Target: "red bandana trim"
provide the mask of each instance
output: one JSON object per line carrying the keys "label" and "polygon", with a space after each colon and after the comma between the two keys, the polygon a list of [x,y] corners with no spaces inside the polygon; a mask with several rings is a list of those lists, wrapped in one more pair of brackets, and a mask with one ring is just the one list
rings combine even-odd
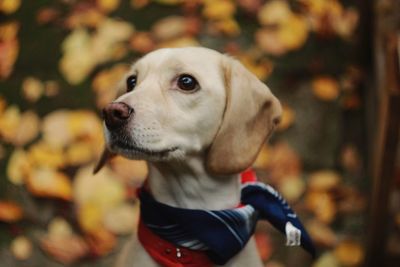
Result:
{"label": "red bandana trim", "polygon": [[210,267],[214,266],[214,265],[203,251],[196,251],[181,247],[178,247],[171,243],[161,238],[152,232],[140,219],[139,222],[138,232],[138,236],[139,240],[145,249],[149,254],[156,262],[162,266],[167,267]]}

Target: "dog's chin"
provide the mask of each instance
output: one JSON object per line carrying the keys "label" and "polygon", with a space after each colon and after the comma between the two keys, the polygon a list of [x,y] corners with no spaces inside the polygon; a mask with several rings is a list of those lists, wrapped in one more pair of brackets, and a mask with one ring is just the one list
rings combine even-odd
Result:
{"label": "dog's chin", "polygon": [[177,158],[180,153],[178,147],[163,148],[157,149],[151,148],[147,148],[133,144],[129,144],[118,140],[114,140],[108,144],[108,147],[111,152],[121,155],[127,158],[136,160],[159,161],[168,161]]}

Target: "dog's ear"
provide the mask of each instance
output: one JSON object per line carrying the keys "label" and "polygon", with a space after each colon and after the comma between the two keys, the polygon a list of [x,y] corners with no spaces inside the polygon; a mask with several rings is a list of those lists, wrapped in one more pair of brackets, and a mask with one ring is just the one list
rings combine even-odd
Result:
{"label": "dog's ear", "polygon": [[226,94],[226,106],[222,122],[218,131],[209,149],[206,160],[206,167],[209,172],[216,175],[227,175],[241,172],[250,166],[255,160],[259,151],[264,143],[271,134],[276,125],[279,121],[282,110],[279,102],[266,85],[261,82],[256,76],[251,73],[238,61],[227,56],[223,56],[222,65],[225,80]]}
{"label": "dog's ear", "polygon": [[107,161],[115,156],[115,154],[111,152],[105,147],[101,156],[93,171],[93,174],[96,174],[107,162]]}

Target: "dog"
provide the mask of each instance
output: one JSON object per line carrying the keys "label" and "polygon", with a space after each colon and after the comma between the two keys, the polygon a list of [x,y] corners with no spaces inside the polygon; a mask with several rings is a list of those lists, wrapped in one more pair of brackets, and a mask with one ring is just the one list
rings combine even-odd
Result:
{"label": "dog", "polygon": [[[241,200],[241,186],[238,174],[250,167],[255,160],[261,148],[279,122],[282,110],[280,103],[265,84],[249,71],[238,61],[231,57],[210,49],[198,47],[164,48],[149,53],[135,62],[118,87],[124,93],[103,109],[105,125],[106,148],[95,171],[99,170],[109,158],[116,154],[132,159],[148,160],[149,174],[146,183],[146,187],[157,202],[170,206],[184,209],[205,210],[221,210],[235,208]],[[137,235],[133,235],[132,239],[125,245],[116,263],[118,267],[132,266],[147,267],[160,266],[142,245]],[[263,266],[257,251],[254,238],[250,238],[246,245],[233,257],[223,265],[232,267],[241,266]],[[299,245],[299,230],[291,225],[286,225],[286,232],[289,244]],[[177,248],[178,258],[181,251]]]}

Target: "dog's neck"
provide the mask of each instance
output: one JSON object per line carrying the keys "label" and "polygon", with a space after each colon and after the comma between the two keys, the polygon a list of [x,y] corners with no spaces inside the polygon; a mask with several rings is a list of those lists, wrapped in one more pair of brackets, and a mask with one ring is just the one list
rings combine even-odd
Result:
{"label": "dog's neck", "polygon": [[198,209],[217,210],[237,207],[240,200],[240,183],[238,175],[227,176],[223,177],[216,177],[207,173],[204,166],[202,157],[198,156],[192,156],[187,158],[184,162],[157,162],[149,163],[149,176],[148,183],[151,192],[157,201],[172,206],[183,208]]}

